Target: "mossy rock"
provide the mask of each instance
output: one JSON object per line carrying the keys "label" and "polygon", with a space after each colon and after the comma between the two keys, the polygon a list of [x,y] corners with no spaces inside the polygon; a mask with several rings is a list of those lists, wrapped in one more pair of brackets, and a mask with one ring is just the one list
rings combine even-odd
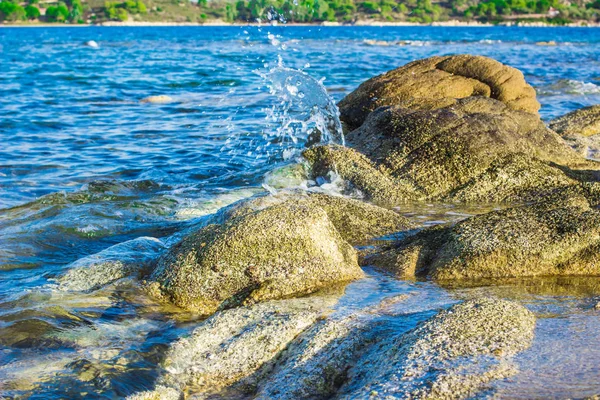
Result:
{"label": "mossy rock", "polygon": [[364,274],[358,265],[356,251],[341,236],[323,209],[310,202],[298,198],[269,206],[262,209],[230,218],[221,224],[211,224],[185,237],[171,248],[159,261],[156,269],[151,276],[148,287],[151,293],[170,301],[178,306],[204,314],[210,314],[220,309],[267,300],[308,294],[328,286],[361,278]]}
{"label": "mossy rock", "polygon": [[576,110],[549,122],[549,127],[558,133],[564,136],[571,137],[583,136],[584,137],[600,134],[600,104]]}
{"label": "mossy rock", "polygon": [[402,240],[376,254],[369,255],[365,262],[390,271],[401,277],[426,276],[443,282],[453,280],[545,276],[600,275],[600,213],[597,209],[597,195],[592,202],[584,195],[566,191],[541,202],[492,212],[472,217],[451,226],[446,225],[429,228]]}
{"label": "mossy rock", "polygon": [[352,128],[358,128],[370,113],[379,107],[393,105],[416,98],[432,99],[463,98],[474,96],[483,96],[496,99],[506,104],[509,108],[537,115],[540,106],[536,99],[535,90],[526,82],[522,73],[518,70],[486,57],[469,55],[453,55],[455,56],[434,57],[415,61],[396,69],[370,79],[362,84],[339,103],[341,119]]}
{"label": "mossy rock", "polygon": [[349,375],[349,383],[339,391],[337,399],[371,398],[451,399],[468,398],[480,392],[490,381],[505,378],[516,373],[515,368],[508,362],[511,357],[529,347],[534,336],[535,316],[524,307],[517,303],[493,298],[481,298],[460,303],[422,323],[413,330],[399,337],[393,337],[377,346],[379,351],[367,353]]}
{"label": "mossy rock", "polygon": [[441,108],[428,101],[410,101],[396,106],[380,108],[370,114],[363,125],[345,137],[352,149],[335,146],[317,146],[302,153],[311,165],[315,176],[325,176],[331,169],[375,203],[396,205],[409,201],[505,202],[530,201],[562,188],[577,184],[579,179],[594,179],[581,176],[580,171],[597,171],[600,164],[584,159],[566,144],[562,138],[548,128],[535,116],[529,113],[512,110],[500,101],[483,97],[471,97],[463,99],[446,99]]}

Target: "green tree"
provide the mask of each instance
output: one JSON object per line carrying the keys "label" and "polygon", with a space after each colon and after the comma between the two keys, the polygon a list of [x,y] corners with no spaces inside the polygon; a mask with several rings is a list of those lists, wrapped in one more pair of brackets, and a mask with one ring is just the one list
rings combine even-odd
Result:
{"label": "green tree", "polygon": [[121,21],[127,21],[129,17],[127,10],[126,10],[123,8],[118,8],[117,11],[117,19]]}
{"label": "green tree", "polygon": [[147,12],[147,7],[143,1],[141,0],[137,0],[136,5],[138,13],[142,14],[146,14]]}
{"label": "green tree", "polygon": [[28,19],[39,19],[40,15],[41,15],[40,10],[36,7],[32,5],[29,5],[25,7],[25,12],[27,20]]}
{"label": "green tree", "polygon": [[2,1],[0,4],[0,21],[8,21],[12,22],[26,20],[26,13],[24,8],[18,4],[15,4],[11,2],[6,1]]}
{"label": "green tree", "polygon": [[51,6],[46,9],[46,13],[45,15],[48,22],[65,22],[69,16],[69,11],[66,5],[62,2],[55,6]]}
{"label": "green tree", "polygon": [[81,2],[81,0],[72,0],[71,5],[71,11],[70,11],[68,19],[72,22],[76,22],[80,21],[83,15],[83,8]]}

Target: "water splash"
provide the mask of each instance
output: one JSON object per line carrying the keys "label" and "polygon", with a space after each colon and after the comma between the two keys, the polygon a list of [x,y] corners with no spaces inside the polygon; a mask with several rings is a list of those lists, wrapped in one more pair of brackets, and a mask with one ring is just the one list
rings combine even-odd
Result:
{"label": "water splash", "polygon": [[338,109],[335,103],[328,93],[323,84],[323,80],[318,80],[303,71],[284,67],[281,61],[277,65],[262,76],[268,83],[271,94],[277,96],[280,102],[267,111],[267,120],[278,125],[273,134],[283,143],[291,143],[295,145],[300,143],[311,144],[316,142],[325,143],[335,143],[344,145],[344,137]]}

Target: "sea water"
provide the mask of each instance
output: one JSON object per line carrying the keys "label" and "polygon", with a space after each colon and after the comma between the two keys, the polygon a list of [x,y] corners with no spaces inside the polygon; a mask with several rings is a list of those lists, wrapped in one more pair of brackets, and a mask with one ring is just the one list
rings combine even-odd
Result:
{"label": "sea water", "polygon": [[[125,261],[136,255],[132,240],[142,237],[158,238],[165,247],[207,215],[232,202],[272,188],[264,183],[266,174],[298,160],[298,153],[318,130],[320,141],[344,144],[335,103],[369,77],[418,59],[436,55],[465,53],[486,55],[520,69],[537,91],[545,121],[575,109],[600,102],[600,32],[593,28],[292,27],[283,24],[239,27],[0,28],[0,234],[0,397],[48,398],[118,398],[152,387],[166,346],[198,325],[198,316],[151,302],[140,290],[135,279],[125,277],[95,290],[72,291],[60,285],[60,278],[70,269],[83,266],[103,255],[121,253]],[[347,313],[397,294],[411,294],[403,326],[407,329],[440,309],[467,297],[489,294],[520,301],[538,315],[534,346],[517,357],[520,374],[494,384],[481,396],[499,398],[581,398],[600,393],[600,313],[593,308],[600,300],[600,278],[573,278],[510,280],[465,287],[440,287],[428,282],[402,282],[367,268],[368,278],[349,285],[336,310]],[[489,210],[483,206],[425,205],[400,206],[396,210],[422,226],[454,221]],[[283,182],[279,185],[320,186],[323,191],[336,191],[335,175],[326,182]],[[140,102],[144,97],[166,95],[171,100],[157,104]]]}

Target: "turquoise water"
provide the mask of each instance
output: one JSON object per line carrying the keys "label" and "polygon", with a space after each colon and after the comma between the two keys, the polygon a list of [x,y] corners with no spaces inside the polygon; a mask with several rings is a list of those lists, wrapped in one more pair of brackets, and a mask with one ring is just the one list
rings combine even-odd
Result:
{"label": "turquoise water", "polygon": [[[266,26],[262,27],[66,28],[0,28],[0,139],[0,396],[36,398],[117,398],[151,386],[164,347],[194,326],[195,316],[157,307],[139,291],[136,282],[127,279],[88,294],[57,291],[54,279],[64,273],[69,264],[114,245],[142,236],[157,237],[169,245],[169,237],[222,206],[262,190],[266,173],[294,158],[294,150],[303,147],[303,125],[293,125],[293,137],[281,131],[287,117],[302,119],[316,94],[307,91],[304,103],[290,103],[266,76],[274,67],[304,71],[293,76],[321,82],[336,102],[369,77],[414,60],[435,55],[466,53],[486,55],[521,69],[538,94],[544,120],[583,106],[600,103],[600,30],[579,28],[304,27]],[[517,297],[542,317],[533,349],[522,356],[524,374],[498,384],[495,395],[501,398],[578,398],[600,393],[598,357],[598,338],[599,314],[592,309],[600,293],[597,279],[566,281],[547,292],[543,283],[509,283],[494,290],[506,297]],[[478,289],[441,289],[427,283],[391,282],[375,273],[370,279],[349,288],[342,305],[360,298],[363,305],[386,294],[418,290],[426,300],[414,314],[428,313]],[[453,220],[478,211],[423,207],[398,210],[423,224]],[[169,95],[173,100],[166,105],[139,102],[151,95]],[[98,42],[98,49],[84,45],[89,39]]]}

